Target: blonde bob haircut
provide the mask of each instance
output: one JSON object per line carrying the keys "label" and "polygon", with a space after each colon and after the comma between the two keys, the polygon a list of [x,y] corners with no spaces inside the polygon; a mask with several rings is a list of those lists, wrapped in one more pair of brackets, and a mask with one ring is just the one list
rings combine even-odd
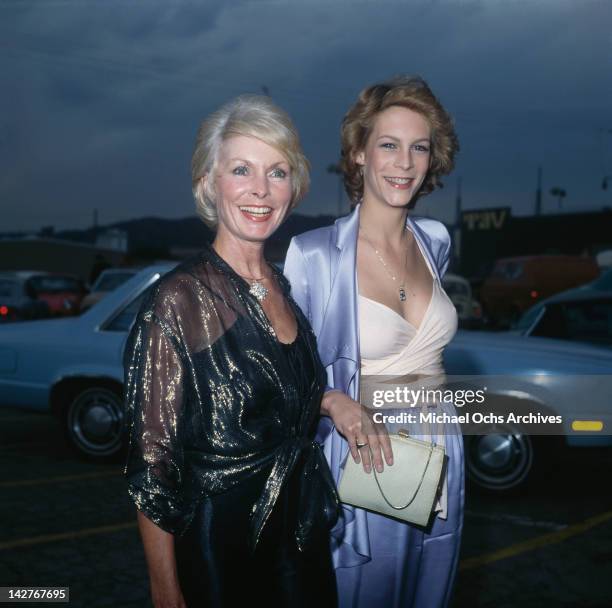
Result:
{"label": "blonde bob haircut", "polygon": [[211,228],[216,228],[218,220],[214,187],[214,179],[203,180],[204,175],[214,176],[220,148],[223,141],[233,136],[247,136],[257,138],[278,150],[286,159],[290,167],[292,194],[290,209],[294,208],[307,192],[309,187],[309,164],[302,150],[298,134],[288,114],[273,103],[269,97],[257,95],[242,95],[226,103],[202,122],[198,130],[191,164],[192,178],[192,187],[197,213],[204,223]]}
{"label": "blonde bob haircut", "polygon": [[443,187],[439,177],[450,173],[453,169],[455,156],[459,149],[459,144],[451,117],[437,99],[425,81],[417,76],[398,76],[386,82],[367,87],[360,94],[357,101],[349,110],[343,120],[341,128],[341,156],[340,167],[343,172],[345,188],[352,202],[357,203],[363,196],[363,178],[360,165],[355,162],[358,153],[364,149],[378,114],[390,107],[395,106],[405,107],[422,115],[429,123],[432,135],[430,166],[428,173],[415,199],[431,192],[438,187]]}

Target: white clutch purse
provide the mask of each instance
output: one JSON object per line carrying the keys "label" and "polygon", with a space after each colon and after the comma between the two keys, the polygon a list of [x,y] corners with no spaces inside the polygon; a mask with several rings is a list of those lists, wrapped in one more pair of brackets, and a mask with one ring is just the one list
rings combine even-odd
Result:
{"label": "white clutch purse", "polygon": [[444,448],[433,443],[410,437],[406,431],[401,430],[395,435],[389,435],[392,446],[394,462],[392,466],[385,465],[383,473],[377,473],[373,466],[369,475],[363,469],[362,463],[358,464],[348,455],[338,490],[341,502],[380,513],[425,527],[429,521],[437,495],[443,469],[445,454]]}

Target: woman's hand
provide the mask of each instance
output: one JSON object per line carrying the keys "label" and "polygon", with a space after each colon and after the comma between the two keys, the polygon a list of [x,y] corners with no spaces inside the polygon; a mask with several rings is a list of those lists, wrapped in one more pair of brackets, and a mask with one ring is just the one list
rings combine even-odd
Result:
{"label": "woman's hand", "polygon": [[187,608],[182,593],[178,584],[172,583],[169,584],[164,581],[155,581],[153,577],[151,579],[151,595],[154,608]]}
{"label": "woman's hand", "polygon": [[156,581],[151,577],[151,598],[153,601],[153,606],[156,608],[187,608],[180,587],[174,583],[169,584],[164,581]]}
{"label": "woman's hand", "polygon": [[339,390],[333,390],[325,393],[322,400],[321,409],[322,413],[331,417],[336,428],[349,444],[352,456],[356,463],[362,462],[365,472],[370,474],[372,463],[380,474],[384,469],[383,458],[389,466],[393,464],[393,454],[390,440],[385,426],[374,422],[368,409]]}
{"label": "woman's hand", "polygon": [[163,530],[145,516],[142,512],[138,511],[137,517],[139,528],[142,538],[150,578],[152,602],[155,608],[187,608],[178,582],[173,535]]}

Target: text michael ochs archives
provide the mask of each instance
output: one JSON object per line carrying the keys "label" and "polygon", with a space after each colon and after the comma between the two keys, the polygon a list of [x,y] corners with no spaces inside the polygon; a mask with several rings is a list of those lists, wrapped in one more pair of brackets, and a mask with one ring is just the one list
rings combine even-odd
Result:
{"label": "text michael ochs archives", "polygon": [[372,418],[375,423],[388,424],[518,424],[562,424],[562,415],[544,415],[539,413],[517,414],[511,412],[504,415],[487,412],[467,412],[460,414],[450,414],[446,412],[438,412],[432,411],[408,412],[404,411],[393,414],[386,414],[380,411],[375,411]]}

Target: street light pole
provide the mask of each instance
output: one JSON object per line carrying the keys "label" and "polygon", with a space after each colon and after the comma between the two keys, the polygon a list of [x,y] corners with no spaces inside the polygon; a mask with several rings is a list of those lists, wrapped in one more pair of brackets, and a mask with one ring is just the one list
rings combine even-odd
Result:
{"label": "street light pole", "polygon": [[538,165],[537,176],[537,185],[535,203],[535,215],[540,217],[542,209],[542,192],[541,188],[542,176],[542,167]]}
{"label": "street light pole", "polygon": [[454,261],[453,267],[457,267],[459,262],[461,247],[461,234],[462,226],[461,222],[462,200],[462,178],[458,176],[455,206],[454,238],[454,253],[453,257]]}
{"label": "street light pole", "polygon": [[560,210],[562,207],[562,199],[566,197],[567,194],[565,190],[561,188],[557,187],[553,187],[550,191],[550,195],[558,197],[558,204]]}
{"label": "street light pole", "polygon": [[343,173],[340,167],[339,163],[331,163],[327,168],[327,172],[329,173],[338,175],[339,179],[338,182],[338,186],[337,215],[339,218],[342,214],[343,192]]}
{"label": "street light pole", "polygon": [[[600,145],[601,163],[602,173],[606,173],[609,165],[606,161],[605,145],[604,141],[606,135],[612,135],[612,129],[608,128],[599,128],[600,138]],[[606,175],[603,177],[601,189],[605,191],[608,189],[608,181],[612,179],[612,175]]]}

